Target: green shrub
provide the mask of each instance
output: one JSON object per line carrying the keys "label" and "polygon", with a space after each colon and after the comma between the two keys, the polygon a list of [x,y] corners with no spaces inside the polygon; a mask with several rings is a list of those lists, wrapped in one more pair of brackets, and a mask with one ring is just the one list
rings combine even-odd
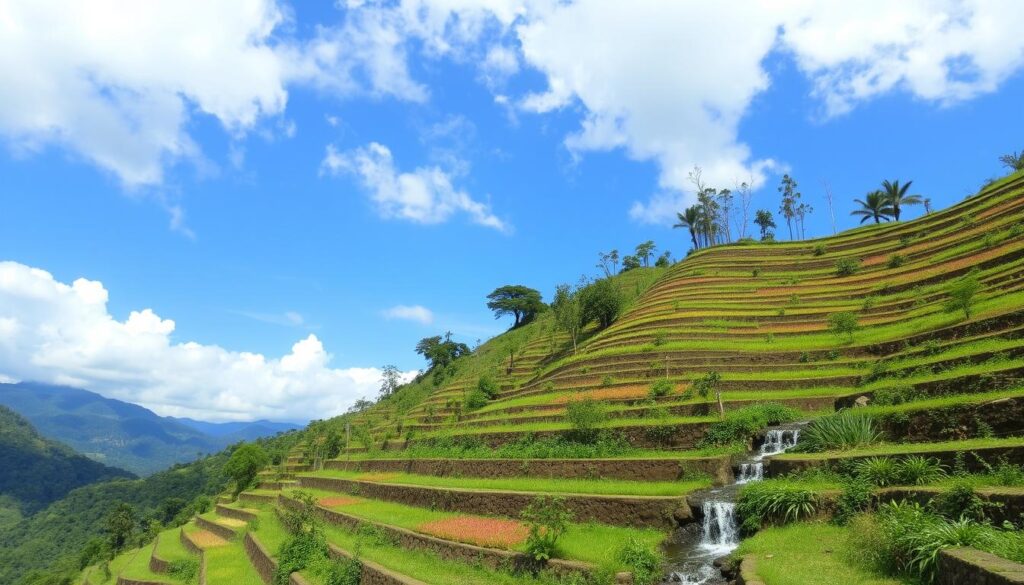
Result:
{"label": "green shrub", "polygon": [[729,445],[738,442],[745,442],[766,427],[796,420],[800,417],[800,412],[790,407],[775,403],[766,403],[746,407],[726,413],[724,420],[713,423],[698,443],[700,447]]}
{"label": "green shrub", "polygon": [[485,374],[478,378],[477,389],[484,393],[488,399],[494,399],[499,394],[499,385],[489,375]]}
{"label": "green shrub", "polygon": [[870,506],[874,490],[874,486],[870,483],[858,478],[846,478],[842,484],[842,491],[836,500],[836,508],[831,521],[839,525],[846,525],[858,514],[868,509]]}
{"label": "green shrub", "polygon": [[607,387],[611,386],[614,382],[614,381],[613,377],[609,375],[605,375],[602,379],[601,384],[602,387]]}
{"label": "green shrub", "polygon": [[651,385],[648,393],[650,397],[654,398],[667,396],[675,390],[675,384],[669,380],[664,378],[656,381]]}
{"label": "green shrub", "polygon": [[869,415],[845,411],[814,420],[802,431],[800,440],[795,449],[801,451],[847,450],[870,445],[881,440],[882,435],[875,427],[874,419]]}
{"label": "green shrub", "polygon": [[566,421],[571,427],[570,436],[576,440],[582,441],[591,440],[597,435],[599,426],[608,420],[608,414],[605,405],[591,398],[568,402],[566,408]]}
{"label": "green shrub", "polygon": [[336,560],[330,564],[326,575],[324,585],[360,585],[362,574],[362,563],[356,558],[345,558]]}
{"label": "green shrub", "polygon": [[921,485],[935,482],[943,479],[948,475],[937,458],[912,455],[901,459],[897,464],[897,478],[900,483],[910,485]]}
{"label": "green shrub", "polygon": [[907,259],[905,255],[899,254],[894,254],[889,256],[886,264],[887,268],[892,269],[898,268],[904,265]]}
{"label": "green shrub", "polygon": [[479,388],[475,388],[466,394],[464,402],[465,410],[470,411],[481,408],[487,404],[489,400],[488,395]]}
{"label": "green shrub", "polygon": [[873,400],[873,404],[884,406],[898,405],[924,398],[927,396],[924,392],[911,385],[900,385],[902,386],[884,387],[874,391]]}
{"label": "green shrub", "polygon": [[860,269],[860,260],[849,258],[844,258],[836,261],[835,266],[835,270],[836,276],[841,277],[851,276],[857,273]]}
{"label": "green shrub", "polygon": [[978,272],[976,268],[963,277],[949,284],[946,289],[949,300],[945,303],[944,308],[947,312],[963,311],[966,318],[970,318],[975,300],[975,296],[982,286],[978,276]]}
{"label": "green shrub", "polygon": [[986,509],[993,505],[988,504],[977,495],[972,486],[964,481],[957,481],[955,484],[931,500],[930,505],[931,509],[941,516],[951,519],[969,519],[979,521],[984,519],[986,515]]}
{"label": "green shrub", "polygon": [[899,471],[896,461],[888,457],[872,457],[856,461],[854,468],[858,479],[879,487],[885,487],[897,483]]}
{"label": "green shrub", "polygon": [[820,243],[813,246],[812,254],[817,257],[823,256],[827,252],[827,248],[824,243]]}
{"label": "green shrub", "polygon": [[199,571],[199,563],[197,558],[187,558],[175,560],[170,562],[168,568],[168,574],[178,581],[185,583],[192,583],[197,579]]}
{"label": "green shrub", "polygon": [[854,334],[859,329],[858,318],[856,314],[852,312],[838,312],[830,315],[828,321],[829,325],[829,329],[836,337],[848,336],[848,341],[852,342]]}
{"label": "green shrub", "polygon": [[552,558],[555,552],[558,539],[563,535],[572,519],[572,515],[561,498],[549,496],[538,496],[522,512],[521,519],[528,524],[529,531],[526,543],[526,552],[538,561],[546,561]]}
{"label": "green shrub", "polygon": [[783,524],[800,520],[814,515],[818,512],[819,500],[816,494],[811,490],[799,485],[782,481],[769,480],[745,485],[741,491],[737,502],[736,511],[742,522],[743,532],[751,533],[768,524]]}
{"label": "green shrub", "polygon": [[654,585],[660,582],[662,575],[662,566],[664,562],[664,558],[659,549],[647,546],[638,538],[631,536],[623,546],[617,551],[616,558],[622,565],[628,567],[633,576],[633,585]]}

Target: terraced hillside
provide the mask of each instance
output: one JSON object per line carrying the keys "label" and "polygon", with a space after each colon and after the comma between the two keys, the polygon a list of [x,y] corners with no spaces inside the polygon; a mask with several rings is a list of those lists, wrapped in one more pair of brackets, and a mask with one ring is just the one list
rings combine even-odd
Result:
{"label": "terraced hillside", "polygon": [[[489,342],[445,372],[428,374],[367,411],[314,425],[307,432],[306,445],[279,466],[262,473],[260,486],[187,525],[179,540],[198,532],[215,544],[205,552],[205,583],[270,582],[275,561],[296,569],[291,581],[315,583],[658,583],[667,570],[682,583],[723,583],[740,573],[748,584],[899,583],[948,578],[995,563],[1024,560],[1024,542],[1018,530],[1024,498],[1024,176],[1018,172],[949,209],[908,222],[874,225],[813,241],[725,245],[700,250],[670,268],[632,270],[613,279],[628,301],[622,314],[603,331],[590,323],[576,351],[549,314]],[[957,532],[920,555],[894,527],[920,527],[919,534]],[[318,448],[332,432],[345,437],[342,452],[326,459]],[[302,539],[321,539],[321,553],[299,558],[294,549]],[[123,578],[153,579],[136,560],[123,560]],[[968,564],[938,550],[953,545],[973,546]],[[734,552],[722,578],[709,561]],[[492,395],[481,405],[474,393],[487,387]],[[872,545],[892,554],[868,555]],[[161,534],[158,547],[175,537]]]}

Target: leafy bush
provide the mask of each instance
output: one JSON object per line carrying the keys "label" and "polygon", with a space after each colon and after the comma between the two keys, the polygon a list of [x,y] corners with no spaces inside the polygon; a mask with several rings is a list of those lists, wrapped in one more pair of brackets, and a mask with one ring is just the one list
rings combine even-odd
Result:
{"label": "leafy bush", "polygon": [[330,564],[325,579],[324,585],[360,585],[362,574],[362,563],[356,558],[345,558],[337,560]]}
{"label": "leafy bush", "polygon": [[869,415],[845,411],[814,420],[802,431],[800,440],[795,449],[801,451],[846,450],[870,445],[881,440],[882,435],[875,427],[874,419]]}
{"label": "leafy bush", "polygon": [[246,443],[234,450],[224,468],[224,472],[236,481],[233,495],[236,496],[253,484],[259,471],[266,467],[269,462],[269,457],[261,446],[254,443]]}
{"label": "leafy bush", "polygon": [[978,496],[971,485],[963,481],[958,481],[952,486],[931,500],[930,506],[937,514],[950,519],[960,519],[983,520],[989,505]]}
{"label": "leafy bush", "polygon": [[812,251],[813,255],[817,257],[823,256],[827,251],[826,244],[820,243],[815,245]]}
{"label": "leafy bush", "polygon": [[858,478],[866,482],[879,487],[885,487],[897,483],[899,471],[896,461],[888,457],[872,457],[857,461],[855,465],[855,470]]}
{"label": "leafy bush", "polygon": [[914,485],[921,485],[935,482],[945,478],[947,474],[940,463],[938,459],[934,458],[914,455],[901,459],[897,464],[897,477],[899,482],[903,484]]}
{"label": "leafy bush", "polygon": [[464,404],[467,411],[475,410],[481,408],[487,404],[489,400],[488,395],[479,388],[475,388],[466,394]]}
{"label": "leafy bush", "polygon": [[597,321],[601,328],[606,328],[616,319],[622,309],[623,301],[621,294],[614,282],[606,278],[595,281],[580,291],[580,302],[582,306],[582,316],[584,322]]}
{"label": "leafy bush", "polygon": [[846,311],[832,314],[829,317],[829,330],[837,337],[847,336],[849,341],[852,341],[854,333],[859,329],[858,319],[855,313]]}
{"label": "leafy bush", "polygon": [[868,509],[873,495],[874,487],[871,483],[858,478],[848,478],[842,482],[842,491],[836,501],[836,508],[831,521],[839,525],[847,525],[855,515]]}
{"label": "leafy bush", "polygon": [[616,558],[621,564],[629,568],[633,576],[633,585],[653,585],[661,581],[662,574],[661,568],[665,559],[658,549],[646,546],[640,539],[631,536],[617,553]]}
{"label": "leafy bush", "polygon": [[197,558],[187,558],[170,561],[167,572],[179,582],[188,583],[194,582],[198,576],[199,570],[199,563]]}
{"label": "leafy bush", "polygon": [[736,512],[742,520],[743,532],[751,533],[768,524],[784,524],[813,516],[818,512],[819,500],[814,492],[800,485],[777,480],[749,483],[740,492],[736,508]]}
{"label": "leafy bush", "polygon": [[793,421],[800,417],[800,412],[790,407],[775,403],[767,403],[749,406],[734,411],[728,412],[723,420],[713,423],[699,442],[698,446],[702,447],[726,445],[738,442],[744,442],[767,426]]}
{"label": "leafy bush", "polygon": [[654,397],[663,397],[672,393],[676,385],[667,379],[659,379],[650,386],[649,392],[649,396]]}
{"label": "leafy bush", "polygon": [[494,399],[499,394],[499,386],[490,375],[484,374],[478,379],[477,388],[479,390],[489,399]]}
{"label": "leafy bush", "polygon": [[841,277],[851,276],[857,273],[860,269],[860,261],[852,258],[844,258],[836,261],[835,266],[835,270],[836,276]]}
{"label": "leafy bush", "polygon": [[607,387],[611,386],[614,382],[614,381],[613,377],[609,375],[605,375],[602,379],[601,384],[602,387]]}
{"label": "leafy bush", "polygon": [[907,259],[905,255],[899,254],[894,254],[889,256],[886,264],[887,268],[892,269],[900,267],[905,264]]}
{"label": "leafy bush", "polygon": [[927,394],[911,385],[902,385],[900,386],[888,387],[880,388],[874,392],[873,399],[873,404],[886,406],[903,404],[924,398]]}
{"label": "leafy bush", "polygon": [[976,294],[981,288],[981,283],[978,277],[978,272],[975,268],[970,273],[948,285],[946,289],[949,299],[944,306],[945,312],[950,312],[963,311],[966,318],[970,319]]}
{"label": "leafy bush", "polygon": [[522,512],[521,519],[528,524],[529,532],[526,543],[526,552],[538,561],[547,561],[555,554],[557,541],[564,533],[572,519],[572,515],[561,498],[549,496],[538,496]]}
{"label": "leafy bush", "polygon": [[608,420],[608,413],[605,405],[591,398],[586,398],[581,400],[569,402],[566,407],[566,420],[572,429],[570,436],[577,440],[584,441],[591,440],[597,435],[599,426]]}

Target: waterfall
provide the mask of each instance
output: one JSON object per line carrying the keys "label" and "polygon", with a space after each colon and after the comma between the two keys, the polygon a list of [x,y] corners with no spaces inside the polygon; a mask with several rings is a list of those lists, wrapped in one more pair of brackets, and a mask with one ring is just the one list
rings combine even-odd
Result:
{"label": "waterfall", "polygon": [[738,545],[738,528],[735,518],[735,506],[734,502],[714,501],[705,501],[702,506],[703,516],[703,530],[701,544],[702,548],[718,553],[723,554],[730,552]]}
{"label": "waterfall", "polygon": [[763,463],[759,461],[755,462],[745,463],[740,464],[740,472],[738,477],[736,478],[735,483],[740,484],[745,484],[754,481],[761,481],[763,478]]}
{"label": "waterfall", "polygon": [[772,455],[779,454],[794,446],[799,439],[799,429],[774,429],[766,431],[764,442],[761,444],[759,455],[762,457]]}

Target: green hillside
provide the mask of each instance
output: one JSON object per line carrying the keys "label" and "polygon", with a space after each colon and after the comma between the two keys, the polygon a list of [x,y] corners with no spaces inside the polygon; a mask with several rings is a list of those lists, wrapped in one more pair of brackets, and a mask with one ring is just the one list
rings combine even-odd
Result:
{"label": "green hillside", "polygon": [[119,478],[133,478],[130,473],[98,463],[77,453],[65,445],[44,438],[23,417],[0,405],[0,467],[3,471],[0,478],[0,526],[12,523],[22,515],[30,514],[65,495],[73,489],[93,483]]}
{"label": "green hillside", "polygon": [[[192,519],[177,535],[194,559],[205,558],[208,583],[270,583],[279,564],[278,580],[323,585],[364,582],[430,583],[659,583],[667,570],[681,580],[709,577],[714,557],[729,555],[724,572],[771,585],[828,582],[893,584],[931,581],[940,549],[963,544],[1007,561],[1024,562],[1020,527],[1024,498],[1024,173],[993,182],[957,206],[910,221],[871,225],[814,241],[753,241],[704,247],[670,267],[635,268],[586,285],[577,292],[586,316],[598,297],[617,306],[608,327],[586,317],[575,348],[560,304],[463,356],[460,348],[433,356],[434,367],[371,406],[309,427],[286,460],[261,472],[258,485]],[[171,584],[187,582],[172,572],[148,574],[169,534],[161,534],[156,546],[126,553],[112,561],[113,574]],[[96,565],[82,575],[88,583],[105,583]]]}

